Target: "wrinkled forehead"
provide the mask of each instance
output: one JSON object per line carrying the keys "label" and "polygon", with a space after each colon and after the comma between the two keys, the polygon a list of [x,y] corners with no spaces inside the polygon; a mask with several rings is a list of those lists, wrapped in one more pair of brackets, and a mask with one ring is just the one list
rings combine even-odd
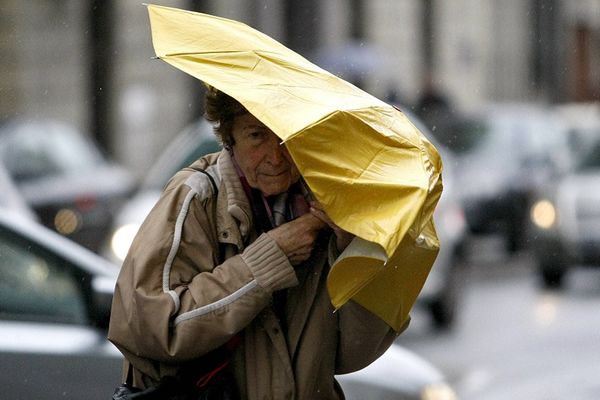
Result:
{"label": "wrinkled forehead", "polygon": [[267,130],[271,132],[270,129],[259,120],[250,113],[244,113],[246,114],[239,115],[234,118],[233,128],[236,130],[243,130],[254,129]]}

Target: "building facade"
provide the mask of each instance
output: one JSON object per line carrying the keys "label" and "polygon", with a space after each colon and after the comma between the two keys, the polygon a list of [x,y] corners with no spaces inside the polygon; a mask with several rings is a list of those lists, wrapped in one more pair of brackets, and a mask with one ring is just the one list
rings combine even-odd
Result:
{"label": "building facade", "polygon": [[[166,0],[158,4],[196,10],[246,22],[383,99],[392,99],[408,105],[414,104],[428,87],[443,93],[459,111],[469,112],[490,101],[521,101],[554,102],[600,100],[600,0],[504,0],[308,0],[300,3],[289,0]],[[32,0],[27,2],[0,0],[0,120],[17,116],[58,118],[72,123],[99,140],[109,153],[141,176],[158,153],[180,129],[202,113],[201,83],[154,58],[146,9],[141,3],[132,1],[98,0]]]}

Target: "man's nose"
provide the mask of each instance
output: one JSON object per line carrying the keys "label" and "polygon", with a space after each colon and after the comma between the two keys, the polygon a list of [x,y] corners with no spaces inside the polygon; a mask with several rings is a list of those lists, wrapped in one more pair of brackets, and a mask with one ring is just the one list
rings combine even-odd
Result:
{"label": "man's nose", "polygon": [[280,139],[274,134],[269,141],[268,161],[274,165],[278,165],[286,160],[285,153],[286,150]]}

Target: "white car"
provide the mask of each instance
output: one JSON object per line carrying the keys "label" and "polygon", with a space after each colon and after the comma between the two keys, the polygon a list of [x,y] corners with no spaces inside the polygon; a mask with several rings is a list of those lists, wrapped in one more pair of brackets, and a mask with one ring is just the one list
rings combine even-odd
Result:
{"label": "white car", "polygon": [[473,234],[501,234],[506,240],[507,249],[511,252],[525,248],[525,228],[528,218],[527,213],[532,201],[532,195],[538,188],[570,168],[572,159],[568,151],[569,145],[568,127],[556,110],[548,106],[533,104],[495,104],[487,107],[473,119],[469,119],[456,134],[460,144],[455,149],[459,151],[458,168],[458,185],[465,207],[465,213],[468,226]]}
{"label": "white car", "polygon": [[115,212],[132,193],[136,183],[129,171],[106,157],[94,141],[69,124],[51,119],[25,118],[15,118],[0,125],[0,161],[27,203],[35,213],[42,224],[50,228],[96,252],[98,251],[102,238],[106,235]]}
{"label": "white car", "polygon": [[126,202],[116,214],[108,236],[105,240],[101,254],[118,265],[122,263],[140,226],[152,208],[157,202],[164,187],[170,178],[179,170],[191,164],[197,159],[208,153],[220,151],[221,147],[214,136],[212,125],[202,118],[188,126],[178,134],[153,165],[135,194]]}
{"label": "white car", "polygon": [[428,400],[457,400],[457,395],[441,373],[428,362],[414,353],[398,345],[393,345],[380,358],[364,369],[350,374],[335,376],[343,390],[347,400],[407,400],[411,399]]}
{"label": "white car", "polygon": [[411,121],[434,145],[441,155],[443,166],[442,178],[443,182],[443,192],[434,213],[434,219],[440,244],[440,250],[429,275],[419,295],[417,303],[417,307],[425,307],[430,314],[435,329],[450,329],[454,324],[459,311],[461,296],[464,284],[464,246],[467,239],[467,226],[463,204],[457,179],[457,158],[445,145],[441,144],[420,119],[407,110],[402,110]]}
{"label": "white car", "polygon": [[8,399],[108,399],[120,377],[120,352],[105,339],[113,290],[118,268],[99,256],[30,219],[5,209],[0,209],[0,379],[1,397]]}
{"label": "white car", "polygon": [[33,220],[38,220],[38,218],[33,211],[17,188],[14,182],[4,167],[2,163],[0,163],[0,208],[10,209],[11,210]]}
{"label": "white car", "polygon": [[600,266],[600,126],[595,145],[590,146],[574,171],[548,186],[546,190],[540,192],[530,211],[531,227],[531,244],[536,253],[542,282],[547,288],[561,288],[569,268],[578,265],[589,265]]}

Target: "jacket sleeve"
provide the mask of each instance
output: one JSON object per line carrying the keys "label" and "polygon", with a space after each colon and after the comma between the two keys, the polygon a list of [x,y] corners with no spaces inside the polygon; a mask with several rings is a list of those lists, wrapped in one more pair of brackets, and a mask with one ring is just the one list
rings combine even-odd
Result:
{"label": "jacket sleeve", "polygon": [[336,361],[336,374],[344,374],[359,370],[369,365],[383,354],[393,343],[396,338],[408,327],[408,320],[399,333],[395,331],[381,319],[357,303],[351,300],[339,309],[339,334],[338,349]]}
{"label": "jacket sleeve", "polygon": [[157,204],[146,219],[134,241],[117,280],[109,329],[109,338],[123,353],[162,362],[181,362],[199,357],[220,346],[250,323],[269,302],[273,291],[297,285],[297,278],[293,268],[284,254],[268,235],[263,234],[240,254],[232,257],[219,264],[219,245],[215,228],[214,195],[203,193],[210,183],[200,186],[187,184],[194,179],[202,179],[187,172],[176,175],[166,188]]}
{"label": "jacket sleeve", "polygon": [[[394,341],[408,326],[410,318],[399,332],[395,331],[381,319],[354,301],[350,300],[338,310],[339,341],[336,362],[336,374],[344,374],[359,370],[369,365],[378,358],[392,345]],[[333,264],[339,253],[336,248],[333,235],[329,245],[329,263]]]}

